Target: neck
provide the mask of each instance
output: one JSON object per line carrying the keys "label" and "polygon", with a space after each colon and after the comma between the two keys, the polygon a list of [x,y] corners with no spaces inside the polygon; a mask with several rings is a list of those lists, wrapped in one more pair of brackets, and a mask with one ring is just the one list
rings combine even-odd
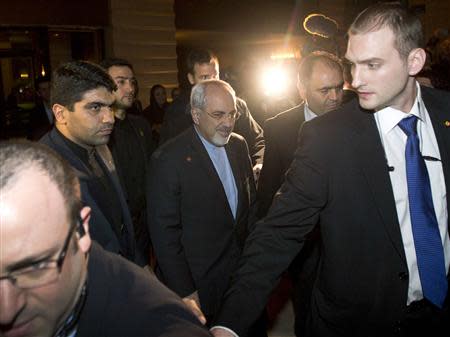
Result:
{"label": "neck", "polygon": [[72,142],[85,149],[89,152],[95,147],[93,146],[83,144],[79,142],[67,132],[66,128],[64,123],[61,123],[57,121],[56,120],[55,125],[56,129],[66,138]]}

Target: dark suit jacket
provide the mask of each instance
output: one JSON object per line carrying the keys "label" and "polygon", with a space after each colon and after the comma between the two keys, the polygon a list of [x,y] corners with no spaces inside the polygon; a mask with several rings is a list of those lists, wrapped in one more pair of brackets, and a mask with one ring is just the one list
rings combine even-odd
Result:
{"label": "dark suit jacket", "polygon": [[[71,150],[64,140],[62,135],[54,128],[39,141],[48,146],[54,150],[68,162],[75,170],[80,182],[82,202],[92,208],[90,224],[90,231],[92,238],[98,242],[104,248],[109,251],[123,254],[133,261],[135,261],[135,246],[134,232],[130,212],[126,209],[123,210],[123,223],[128,234],[126,238],[127,248],[121,243],[116,233],[113,229],[114,228],[99,206],[94,194],[89,189],[89,180],[96,179],[90,168]],[[136,261],[143,265],[142,261]]]}
{"label": "dark suit jacket", "polygon": [[220,299],[228,286],[230,277],[235,268],[244,242],[253,223],[255,208],[255,186],[247,146],[242,137],[234,133],[225,147],[235,179],[238,195],[238,202],[236,220],[234,220],[223,186],[211,160],[195,129],[191,127],[180,135],[174,138],[155,151],[152,158],[152,166],[149,190],[149,219],[150,231],[162,281],[183,298],[198,290],[202,309],[206,315],[212,315],[218,307]]}
{"label": "dark suit jacket", "polygon": [[[259,124],[255,121],[250,112],[245,101],[237,97],[236,102],[237,110],[240,114],[239,119],[235,122],[234,132],[244,137],[248,145],[250,156],[252,160],[252,164],[262,163],[264,154],[264,138],[263,131]],[[160,144],[164,144],[168,140],[178,135],[192,125],[191,111],[191,107],[189,102],[189,98],[187,94],[183,94],[176,99],[167,109],[161,129]]]}
{"label": "dark suit jacket", "polygon": [[132,264],[120,257],[104,251],[101,247],[93,243],[89,257],[88,268],[87,295],[78,324],[76,337],[120,337],[171,336],[175,337],[182,336],[210,336],[209,332],[199,324],[198,320],[186,307],[176,295],[164,286],[149,272]]}
{"label": "dark suit jacket", "polygon": [[271,118],[267,119],[264,126],[265,144],[265,153],[263,165],[258,182],[257,194],[258,206],[258,218],[264,217],[267,213],[272,202],[273,197],[283,182],[285,174],[289,167],[293,159],[298,143],[298,136],[301,125],[305,122],[304,113],[304,104],[300,104]]}
{"label": "dark suit jacket", "polygon": [[[320,222],[322,256],[312,296],[311,321],[309,332],[316,336],[393,336],[405,315],[408,289],[408,270],[388,168],[375,120],[373,114],[360,108],[357,101],[352,101],[341,108],[304,124],[300,136],[299,147],[285,182],[276,196],[268,215],[249,236],[235,283],[228,292],[217,324],[227,326],[234,330],[242,337],[251,320],[255,319],[266,301],[277,279],[303,245],[307,234],[313,230],[315,224]],[[432,121],[440,151],[447,192],[450,191],[450,128],[444,124],[450,119],[450,94],[422,87],[422,96]],[[450,209],[450,198],[447,198],[447,209]]]}
{"label": "dark suit jacket", "polygon": [[140,116],[128,114],[123,121],[116,120],[115,126],[108,145],[113,156],[118,175],[123,186],[127,201],[131,214],[135,232],[136,243],[136,247],[143,259],[148,259],[150,250],[150,239],[148,231],[147,220],[146,181],[148,174],[149,162],[151,155],[155,148],[152,138],[152,133],[147,120]]}

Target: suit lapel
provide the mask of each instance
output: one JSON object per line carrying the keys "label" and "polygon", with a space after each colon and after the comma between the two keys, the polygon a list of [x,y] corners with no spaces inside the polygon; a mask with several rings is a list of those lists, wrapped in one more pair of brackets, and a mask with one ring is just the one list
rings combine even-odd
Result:
{"label": "suit lapel", "polygon": [[[426,88],[422,88],[422,96],[427,110],[433,125],[433,127],[437,141],[441,158],[447,194],[447,210],[450,210],[450,199],[449,195],[450,187],[450,126],[445,125],[450,123],[450,106],[443,104],[439,104],[437,99],[431,95],[431,94]],[[450,217],[448,217],[448,225],[450,228]]]}
{"label": "suit lapel", "polygon": [[354,123],[353,135],[354,139],[351,143],[355,146],[361,167],[367,181],[375,203],[377,207],[385,229],[393,245],[404,262],[406,263],[406,259],[402,239],[392,187],[389,174],[387,161],[373,114],[358,107],[355,112],[352,120]]}
{"label": "suit lapel", "polygon": [[195,154],[198,158],[197,163],[198,161],[208,177],[207,181],[212,183],[216,185],[223,203],[226,205],[229,212],[230,217],[233,218],[233,217],[223,185],[218,174],[210,157],[208,153],[196,132],[194,128],[195,127],[191,127],[192,139],[191,145],[193,150]]}

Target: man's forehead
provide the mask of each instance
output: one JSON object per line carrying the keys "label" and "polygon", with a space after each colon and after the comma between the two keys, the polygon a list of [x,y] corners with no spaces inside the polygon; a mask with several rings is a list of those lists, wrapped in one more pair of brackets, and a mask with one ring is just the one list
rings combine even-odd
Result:
{"label": "man's forehead", "polygon": [[219,107],[229,106],[230,109],[234,109],[236,104],[235,97],[228,90],[223,87],[215,86],[209,86],[206,90],[206,104],[208,108],[214,110]]}
{"label": "man's forehead", "polygon": [[30,165],[29,167],[18,169],[13,180],[1,191],[2,197],[2,202],[0,208],[1,227],[2,237],[8,233],[20,233],[24,235],[29,232],[30,234],[37,235],[43,231],[47,233],[54,232],[59,233],[61,228],[67,220],[67,209],[61,192],[54,181],[52,181],[48,175],[35,165]]}
{"label": "man's forehead", "polygon": [[134,78],[134,73],[132,69],[128,66],[124,65],[113,65],[115,66],[111,66],[108,70],[108,72],[113,78],[118,77],[130,78]]}
{"label": "man's forehead", "polygon": [[379,51],[380,51],[384,48],[395,48],[395,37],[393,32],[388,26],[384,26],[378,29],[356,34],[349,34],[347,48],[345,58],[354,61],[358,61],[361,59],[376,58]]}
{"label": "man's forehead", "polygon": [[325,62],[321,60],[317,60],[312,66],[312,70],[311,75],[312,78],[316,77],[316,78],[320,76],[321,75],[327,74],[334,75],[342,75],[342,71],[339,65],[337,64],[333,64]]}
{"label": "man's forehead", "polygon": [[195,63],[194,66],[194,70],[197,71],[204,71],[212,69],[217,70],[218,68],[218,64],[216,60],[213,59],[209,62],[199,63]]}
{"label": "man's forehead", "polygon": [[85,92],[82,96],[81,101],[94,102],[101,102],[107,104],[111,103],[115,100],[113,92],[109,91],[110,90],[105,87],[99,87],[92,89]]}

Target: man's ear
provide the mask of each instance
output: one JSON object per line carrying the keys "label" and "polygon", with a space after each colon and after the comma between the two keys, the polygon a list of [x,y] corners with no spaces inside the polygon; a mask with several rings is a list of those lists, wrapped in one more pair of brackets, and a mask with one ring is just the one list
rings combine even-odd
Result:
{"label": "man's ear", "polygon": [[297,88],[300,96],[304,101],[306,97],[306,89],[304,85],[300,81],[300,79],[297,79]]}
{"label": "man's ear", "polygon": [[192,86],[193,85],[195,84],[195,83],[193,74],[189,73],[187,75],[188,80]]}
{"label": "man's ear", "polygon": [[79,247],[84,254],[88,253],[92,243],[89,232],[89,222],[91,214],[91,208],[87,206],[84,206],[80,212],[80,217],[82,220],[82,224],[78,224],[83,228],[77,231],[78,235],[78,243]]}
{"label": "man's ear", "polygon": [[410,76],[414,76],[418,74],[422,69],[423,68],[426,61],[426,53],[424,49],[420,48],[415,48],[409,53],[407,61],[408,63],[408,71]]}
{"label": "man's ear", "polygon": [[194,124],[199,125],[199,120],[201,111],[200,110],[196,108],[192,108],[191,111],[192,121],[193,119]]}
{"label": "man's ear", "polygon": [[54,104],[52,107],[52,110],[55,118],[55,122],[61,124],[66,124],[66,117],[67,112],[68,112],[66,107],[62,105],[58,104]]}

